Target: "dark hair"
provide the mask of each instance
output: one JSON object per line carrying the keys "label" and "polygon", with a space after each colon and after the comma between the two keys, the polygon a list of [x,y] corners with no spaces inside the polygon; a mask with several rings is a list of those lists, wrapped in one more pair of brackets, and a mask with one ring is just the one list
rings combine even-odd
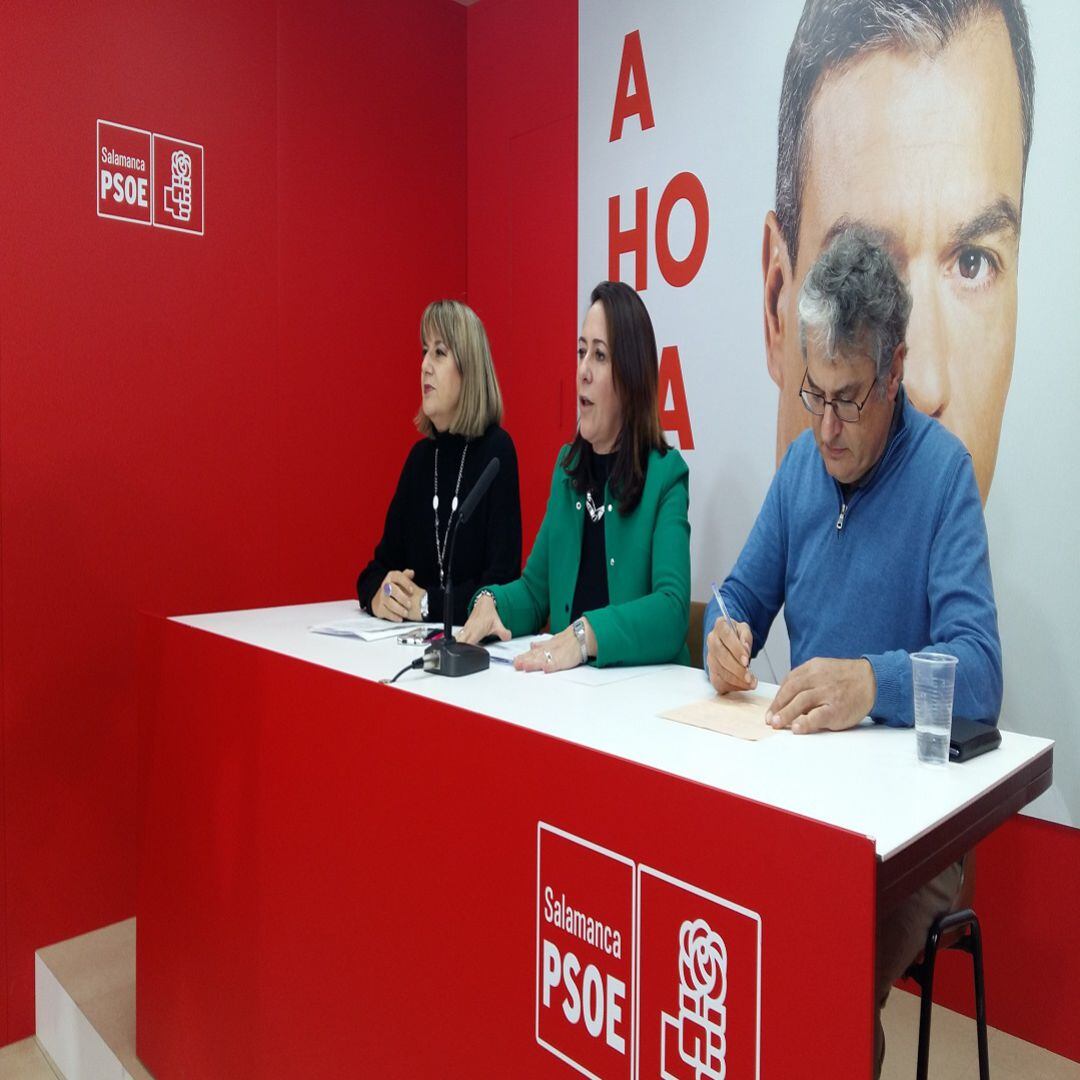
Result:
{"label": "dark hair", "polygon": [[[622,515],[630,514],[639,505],[645,481],[649,454],[654,449],[666,454],[669,447],[663,437],[658,410],[658,354],[654,330],[647,309],[636,291],[624,283],[603,281],[594,288],[590,297],[590,307],[599,301],[605,313],[614,387],[622,408],[624,422],[616,441],[609,483]],[[593,448],[578,431],[563,464],[575,490],[582,494],[595,484]]]}
{"label": "dark hair", "polygon": [[864,54],[889,49],[920,51],[931,57],[948,45],[952,38],[979,17],[1000,13],[1008,31],[1017,74],[1021,102],[1023,166],[1025,172],[1033,133],[1034,64],[1026,15],[1022,0],[807,0],[785,62],[779,110],[775,208],[779,227],[787,247],[792,266],[796,266],[804,186],[810,159],[810,110],[824,75]]}

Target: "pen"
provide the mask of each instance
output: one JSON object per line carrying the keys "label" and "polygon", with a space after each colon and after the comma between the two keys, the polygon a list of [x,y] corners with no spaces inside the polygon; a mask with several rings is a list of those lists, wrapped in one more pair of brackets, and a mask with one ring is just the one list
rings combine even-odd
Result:
{"label": "pen", "polygon": [[[720,611],[728,626],[738,639],[737,632],[728,612],[725,603],[715,581],[711,583],[712,591],[719,607]],[[778,682],[775,671],[764,645],[761,645],[761,653],[769,668],[773,683]]]}
{"label": "pen", "polygon": [[711,588],[720,610],[721,614],[729,628],[738,640],[738,635],[734,625],[731,619],[719,589],[716,582],[714,580],[711,584]]}
{"label": "pen", "polygon": [[[719,589],[715,581],[711,583],[712,591],[721,613],[728,627],[732,632],[737,641],[741,641],[731,618],[729,614]],[[747,671],[749,674],[749,665],[747,665]]]}

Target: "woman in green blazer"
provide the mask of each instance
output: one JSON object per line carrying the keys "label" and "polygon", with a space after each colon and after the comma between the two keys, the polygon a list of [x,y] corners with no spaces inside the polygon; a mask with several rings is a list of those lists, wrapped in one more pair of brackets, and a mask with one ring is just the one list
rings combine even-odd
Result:
{"label": "woman in green blazer", "polygon": [[652,323],[640,296],[625,283],[604,282],[594,288],[578,344],[577,380],[579,423],[575,441],[559,450],[546,513],[522,576],[509,584],[480,589],[458,640],[475,643],[493,635],[502,639],[538,633],[547,622],[554,637],[534,644],[514,661],[519,670],[559,671],[593,660],[599,665],[689,662],[685,644],[689,614],[689,574],[688,469],[680,453],[666,444],[660,426],[657,396],[657,351]]}

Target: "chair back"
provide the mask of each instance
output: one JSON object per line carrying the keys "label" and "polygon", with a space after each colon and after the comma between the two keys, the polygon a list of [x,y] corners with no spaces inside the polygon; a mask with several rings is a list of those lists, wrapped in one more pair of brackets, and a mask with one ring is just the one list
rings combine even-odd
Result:
{"label": "chair back", "polygon": [[696,667],[701,667],[704,642],[703,623],[707,603],[691,600],[690,605],[689,626],[686,640],[691,664]]}

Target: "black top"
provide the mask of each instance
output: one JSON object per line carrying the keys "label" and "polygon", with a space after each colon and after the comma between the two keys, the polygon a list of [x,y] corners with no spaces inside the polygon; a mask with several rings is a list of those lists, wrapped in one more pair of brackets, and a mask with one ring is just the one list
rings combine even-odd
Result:
{"label": "black top", "polygon": [[[371,600],[389,570],[414,569],[416,582],[429,592],[429,622],[443,622],[445,594],[440,586],[435,534],[436,512],[433,508],[435,457],[438,448],[438,538],[443,545],[466,440],[461,435],[439,434],[434,439],[422,438],[411,448],[386,515],[383,534],[371,561],[357,579],[357,595],[363,610],[371,612]],[[500,472],[466,524],[458,529],[452,568],[445,566],[450,551],[444,552],[444,570],[453,582],[453,623],[464,624],[468,603],[475,591],[485,584],[502,584],[515,579],[520,575],[522,537],[517,459],[511,437],[495,423],[481,437],[469,441],[457,497],[460,506],[491,459],[500,459]]]}
{"label": "black top", "polygon": [[603,515],[595,523],[587,511],[587,497],[590,492],[596,509],[603,507],[604,514],[608,513],[604,500],[605,490],[614,458],[614,454],[602,455],[593,453],[591,470],[586,495],[582,536],[582,547],[577,580],[571,608],[571,623],[585,612],[608,607],[609,597],[607,577],[605,531]]}

